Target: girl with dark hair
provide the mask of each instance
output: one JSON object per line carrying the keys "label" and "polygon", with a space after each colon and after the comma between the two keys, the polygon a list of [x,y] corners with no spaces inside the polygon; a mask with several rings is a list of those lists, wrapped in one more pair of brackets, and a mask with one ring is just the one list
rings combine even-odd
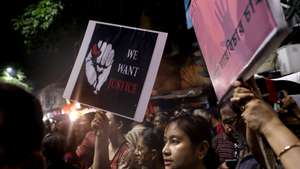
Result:
{"label": "girl with dark hair", "polygon": [[154,118],[153,123],[155,128],[160,128],[158,129],[164,130],[165,127],[169,119],[169,116],[167,112],[157,112]]}
{"label": "girl with dark hair", "polygon": [[162,130],[154,128],[148,128],[143,131],[143,132],[141,137],[139,137],[135,151],[135,153],[137,164],[141,169],[163,169],[164,167],[163,163],[162,150],[164,145],[163,138],[163,134]]}
{"label": "girl with dark hair", "polygon": [[175,117],[171,119],[166,128],[164,134],[165,145],[163,149],[163,154],[165,169],[213,169],[217,168],[217,161],[215,157],[214,152],[210,147],[212,137],[209,123],[203,118],[194,116],[191,114],[185,113],[187,114],[180,114]]}

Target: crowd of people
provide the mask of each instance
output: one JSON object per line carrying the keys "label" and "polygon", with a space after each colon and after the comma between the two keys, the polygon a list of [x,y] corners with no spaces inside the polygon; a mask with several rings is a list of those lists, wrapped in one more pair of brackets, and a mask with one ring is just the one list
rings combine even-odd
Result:
{"label": "crowd of people", "polygon": [[[219,105],[218,112],[213,113],[203,110],[194,110],[158,111],[142,123],[138,123],[115,115],[109,112],[101,111],[87,114],[78,119],[71,130],[71,134],[66,118],[54,126],[46,126],[42,120],[43,114],[40,103],[33,95],[18,87],[10,84],[0,82],[0,169],[242,169],[277,168],[296,169],[300,164],[300,140],[279,118],[279,111],[293,112],[296,118],[299,118],[299,108],[286,92],[281,109],[275,110],[261,98],[258,89],[255,85],[250,85],[237,81],[234,85],[232,97]],[[213,115],[220,113],[220,119]],[[274,161],[270,162],[272,156]]]}

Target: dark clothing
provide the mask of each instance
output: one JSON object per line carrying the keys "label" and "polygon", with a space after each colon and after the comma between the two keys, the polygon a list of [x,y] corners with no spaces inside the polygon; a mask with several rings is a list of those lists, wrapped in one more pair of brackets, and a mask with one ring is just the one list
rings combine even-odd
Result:
{"label": "dark clothing", "polygon": [[224,133],[217,135],[214,141],[215,149],[217,156],[218,154],[219,162],[222,163],[228,159],[236,159],[237,157],[237,152],[235,150],[235,143]]}
{"label": "dark clothing", "polygon": [[254,155],[248,155],[246,156],[240,161],[238,166],[237,169],[259,169],[260,167],[260,166],[256,160],[253,156]]}
{"label": "dark clothing", "polygon": [[48,162],[48,164],[47,169],[78,169],[76,168],[71,165],[66,163],[62,160],[60,161],[52,162]]}

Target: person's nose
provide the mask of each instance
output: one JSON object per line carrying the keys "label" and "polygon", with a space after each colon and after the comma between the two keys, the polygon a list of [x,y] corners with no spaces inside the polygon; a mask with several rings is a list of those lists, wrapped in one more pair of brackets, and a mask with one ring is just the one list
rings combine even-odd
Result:
{"label": "person's nose", "polygon": [[170,144],[166,143],[162,150],[163,156],[167,156],[171,154],[169,147],[169,145]]}
{"label": "person's nose", "polygon": [[228,126],[228,129],[227,127],[228,132],[232,132],[232,127]]}
{"label": "person's nose", "polygon": [[134,154],[137,158],[140,154],[140,151],[137,149],[135,149]]}

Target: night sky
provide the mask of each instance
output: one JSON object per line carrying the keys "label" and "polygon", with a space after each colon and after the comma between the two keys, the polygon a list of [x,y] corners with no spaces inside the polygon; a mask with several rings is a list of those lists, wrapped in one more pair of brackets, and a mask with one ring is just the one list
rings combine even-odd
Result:
{"label": "night sky", "polygon": [[[23,37],[17,32],[12,29],[12,24],[11,19],[15,18],[23,12],[26,6],[39,0],[29,0],[25,1],[19,0],[6,1],[4,7],[11,10],[2,11],[1,18],[1,32],[2,36],[0,66],[10,65],[22,69],[27,77],[29,82],[33,87],[35,92],[52,83],[65,83],[69,76],[73,66],[89,19],[131,26],[138,26],[142,10],[146,11],[147,15],[151,16],[155,24],[159,25],[156,30],[165,31],[169,33],[169,39],[176,40],[171,34],[178,36],[177,28],[185,24],[183,8],[183,5],[176,2],[171,3],[171,0],[159,1],[161,0],[142,0],[112,0],[108,1],[90,0],[86,1],[82,0],[61,0],[64,6],[63,11],[49,31],[43,35],[43,42],[37,42],[34,48],[29,54],[26,49],[23,43]],[[182,39],[177,42],[184,42]],[[187,46],[186,42],[184,45]]]}

